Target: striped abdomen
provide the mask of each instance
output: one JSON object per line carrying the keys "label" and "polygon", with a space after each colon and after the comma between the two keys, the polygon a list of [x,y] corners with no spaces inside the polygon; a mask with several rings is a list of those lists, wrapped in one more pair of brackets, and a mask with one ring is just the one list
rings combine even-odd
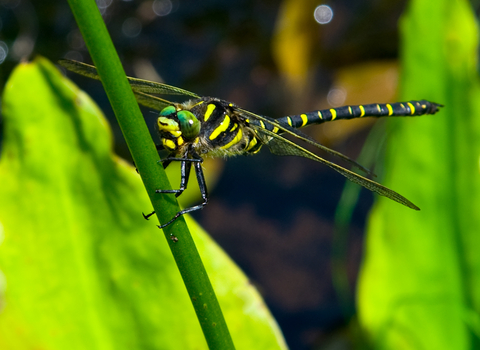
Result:
{"label": "striped abdomen", "polygon": [[412,101],[387,104],[374,104],[347,106],[316,111],[303,114],[283,117],[276,120],[281,124],[288,125],[294,128],[299,128],[314,124],[320,124],[324,122],[342,119],[350,119],[366,117],[404,116],[418,116],[436,113],[442,105],[424,100]]}

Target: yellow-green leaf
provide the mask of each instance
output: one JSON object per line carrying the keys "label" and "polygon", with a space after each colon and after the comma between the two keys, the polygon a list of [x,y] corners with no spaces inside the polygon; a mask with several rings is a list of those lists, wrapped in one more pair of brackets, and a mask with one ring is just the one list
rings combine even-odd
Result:
{"label": "yellow-green leaf", "polygon": [[480,246],[480,86],[478,78],[478,25],[467,0],[441,1],[413,0],[401,23],[402,35],[402,100],[425,98],[446,105],[436,116],[390,121],[385,185],[403,194],[422,209],[416,213],[380,198],[370,218],[365,260],[359,283],[359,314],[361,322],[377,349],[475,349],[480,347],[480,256],[477,251]]}

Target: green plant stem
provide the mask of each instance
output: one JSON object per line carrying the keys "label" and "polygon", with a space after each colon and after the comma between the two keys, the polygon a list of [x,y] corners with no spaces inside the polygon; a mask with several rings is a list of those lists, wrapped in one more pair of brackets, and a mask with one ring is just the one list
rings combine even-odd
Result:
{"label": "green plant stem", "polygon": [[[159,163],[159,157],[122,67],[102,18],[94,0],[70,0],[68,1],[100,77],[135,163],[160,222],[167,222],[180,210],[174,195],[156,194],[155,190],[159,188],[167,189],[171,188],[163,168]],[[180,218],[163,230],[188,292],[210,349],[234,349],[233,343],[216,297],[188,228],[183,218]],[[177,237],[179,241],[175,242],[171,237]]]}

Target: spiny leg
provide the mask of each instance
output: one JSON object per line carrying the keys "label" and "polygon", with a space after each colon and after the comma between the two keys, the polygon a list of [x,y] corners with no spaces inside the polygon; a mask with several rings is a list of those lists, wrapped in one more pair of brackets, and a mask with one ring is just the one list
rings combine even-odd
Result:
{"label": "spiny leg", "polygon": [[[176,158],[172,156],[172,152],[169,156],[159,161],[160,162],[161,162],[165,170],[171,162],[175,160],[176,161],[182,161],[185,159],[181,158]],[[142,214],[147,221],[151,216],[155,214],[155,211],[152,211],[152,212],[146,215],[143,212]],[[159,150],[163,149],[163,146],[157,145],[156,146],[157,150]]]}
{"label": "spiny leg", "polygon": [[[172,161],[181,161],[181,179],[180,188],[175,190],[156,190],[156,193],[175,193],[176,198],[181,195],[187,187],[192,163],[196,164],[195,166],[199,165],[201,171],[201,164],[203,161],[203,159],[197,155],[196,158],[179,158],[170,156],[162,160],[161,161],[165,169]],[[145,219],[148,220],[156,212],[152,210],[152,212],[146,215],[142,213]],[[162,228],[167,226],[168,224],[172,222],[182,214],[179,215],[177,216]],[[203,181],[205,187],[205,182],[203,172],[201,172],[201,176]],[[197,175],[197,181],[199,181],[198,178],[198,172]],[[202,196],[203,198],[203,191]],[[196,170],[197,173],[197,167]]]}
{"label": "spiny leg", "polygon": [[[167,223],[158,226],[161,230],[172,223],[181,216],[188,213],[201,209],[207,204],[208,200],[208,193],[207,189],[204,175],[202,167],[201,161],[195,161],[194,166],[197,180],[203,201],[201,204],[181,210],[169,221]],[[200,159],[202,158],[197,158]]]}
{"label": "spiny leg", "polygon": [[144,218],[144,219],[149,220],[150,217],[155,214],[155,211],[152,211],[152,212],[146,215],[147,214],[142,213],[142,214]]}
{"label": "spiny leg", "polygon": [[191,159],[183,158],[167,158],[161,161],[164,162],[164,166],[165,166],[165,162],[168,162],[167,165],[172,161],[180,161],[181,167],[181,176],[180,187],[179,189],[165,190],[158,189],[154,192],[159,193],[175,193],[176,198],[177,197],[182,194],[187,187],[189,179],[189,177],[192,161],[189,160]]}

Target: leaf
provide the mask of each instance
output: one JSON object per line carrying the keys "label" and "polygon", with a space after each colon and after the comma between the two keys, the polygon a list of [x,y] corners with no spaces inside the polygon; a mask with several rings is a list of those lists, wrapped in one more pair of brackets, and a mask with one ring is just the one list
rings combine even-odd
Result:
{"label": "leaf", "polygon": [[[162,234],[153,221],[145,221],[140,213],[150,210],[151,206],[140,179],[134,168],[112,154],[112,142],[110,130],[100,111],[84,93],[60,75],[47,60],[40,58],[31,63],[20,65],[13,73],[5,88],[3,101],[4,141],[0,166],[0,222],[4,230],[4,239],[0,249],[0,269],[4,272],[6,287],[0,317],[0,349],[206,349],[206,344],[181,278]],[[286,347],[277,326],[255,290],[244,275],[195,223],[189,220],[199,249],[222,306],[237,349],[251,349],[260,344],[262,349],[282,349]]]}
{"label": "leaf", "polygon": [[360,321],[377,349],[472,349],[480,347],[480,261],[478,250],[480,243],[480,189],[479,166],[480,142],[480,88],[477,69],[478,29],[470,4],[465,0],[439,1],[416,0],[411,2],[408,11],[401,24],[403,39],[403,79],[401,99],[425,98],[446,105],[436,116],[415,119],[389,121],[390,134],[388,143],[385,185],[403,194],[421,208],[420,212],[410,211],[380,198],[370,218],[365,260],[360,276],[358,301]]}

